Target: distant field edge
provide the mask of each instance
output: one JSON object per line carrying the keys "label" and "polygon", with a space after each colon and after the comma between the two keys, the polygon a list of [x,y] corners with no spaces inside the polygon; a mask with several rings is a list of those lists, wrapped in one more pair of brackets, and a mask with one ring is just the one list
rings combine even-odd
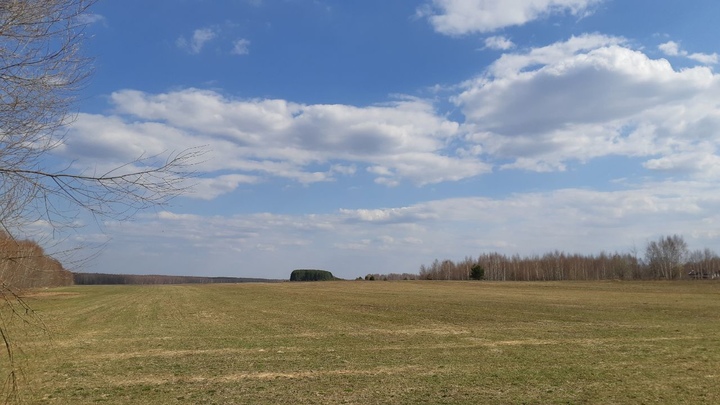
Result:
{"label": "distant field edge", "polygon": [[75,285],[140,285],[163,284],[210,284],[233,283],[270,283],[281,282],[285,280],[257,278],[229,277],[212,277],[190,276],[150,275],[117,274],[97,273],[73,273],[73,280]]}

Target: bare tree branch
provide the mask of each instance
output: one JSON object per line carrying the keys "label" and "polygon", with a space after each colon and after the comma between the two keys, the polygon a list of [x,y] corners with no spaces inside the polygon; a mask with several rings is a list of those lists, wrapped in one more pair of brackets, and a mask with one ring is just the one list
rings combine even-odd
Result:
{"label": "bare tree branch", "polygon": [[171,154],[163,160],[160,156],[142,156],[101,175],[90,175],[67,168],[59,170],[46,167],[48,153],[63,143],[66,127],[76,118],[70,109],[78,89],[82,87],[91,74],[90,59],[81,54],[87,10],[97,0],[5,0],[0,3],[0,228],[7,230],[38,220],[45,220],[56,226],[70,225],[79,211],[86,210],[94,215],[124,219],[143,209],[163,204],[188,190],[187,178],[193,176],[192,167],[203,152],[199,148]]}
{"label": "bare tree branch", "polygon": [[[140,210],[164,204],[187,190],[194,165],[203,153],[202,149],[190,149],[165,156],[143,156],[100,175],[88,174],[89,170],[78,170],[76,162],[60,171],[47,160],[51,152],[63,143],[68,127],[77,116],[71,110],[78,90],[86,83],[92,72],[90,59],[81,52],[88,9],[97,0],[0,0],[0,233],[12,234],[11,230],[21,230],[36,221],[47,221],[54,229],[70,226],[81,212],[118,219],[128,218]],[[0,290],[0,346],[4,343],[9,361],[13,364],[13,343],[8,330],[8,319],[2,314],[18,315],[17,308],[30,310],[11,288],[1,285]],[[12,366],[8,380],[11,398],[17,385],[17,369]]]}
{"label": "bare tree branch", "polygon": [[[73,174],[65,171],[53,172],[30,168],[10,168],[0,167],[0,177],[16,187],[24,183],[24,190],[32,190],[32,199],[25,198],[25,212],[29,212],[30,203],[40,203],[33,207],[35,215],[54,223],[67,218],[67,213],[59,211],[52,198],[59,198],[94,215],[107,216],[117,219],[124,219],[138,211],[151,207],[164,205],[173,198],[186,192],[192,185],[187,180],[195,175],[192,169],[204,153],[202,148],[195,148],[171,155],[156,165],[157,157],[140,158],[100,175]],[[16,198],[8,204],[16,204]]]}

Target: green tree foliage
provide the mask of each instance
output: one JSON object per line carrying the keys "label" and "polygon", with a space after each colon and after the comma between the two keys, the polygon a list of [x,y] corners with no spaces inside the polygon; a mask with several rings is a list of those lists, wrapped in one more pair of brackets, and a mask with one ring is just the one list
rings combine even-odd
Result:
{"label": "green tree foliage", "polygon": [[485,271],[481,264],[477,263],[478,264],[473,265],[470,272],[470,278],[474,280],[480,280],[484,279],[485,275]]}
{"label": "green tree foliage", "polygon": [[292,271],[290,278],[290,281],[331,281],[336,279],[331,272],[323,270],[309,269],[297,269]]}

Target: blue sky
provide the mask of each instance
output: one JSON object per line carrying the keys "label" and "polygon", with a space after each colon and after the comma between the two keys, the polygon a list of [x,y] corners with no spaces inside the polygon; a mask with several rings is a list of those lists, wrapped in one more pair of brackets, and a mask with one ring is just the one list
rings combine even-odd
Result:
{"label": "blue sky", "polygon": [[131,221],[91,220],[68,237],[67,242],[88,245],[106,243],[101,255],[83,266],[82,271],[286,278],[293,268],[323,268],[347,279],[371,273],[412,272],[436,258],[460,259],[491,251],[529,255],[557,249],[571,253],[628,252],[663,234],[683,234],[691,247],[717,249],[720,238],[720,155],[720,84],[716,18],[720,13],[717,1],[503,0],[334,1],[330,0],[162,0],[150,1],[97,2],[88,18],[86,52],[95,58],[95,73],[76,104],[79,115],[54,158],[69,161],[78,170],[107,168],[147,155],[204,145],[208,152],[199,166],[194,192],[174,200],[172,205],[140,213]]}

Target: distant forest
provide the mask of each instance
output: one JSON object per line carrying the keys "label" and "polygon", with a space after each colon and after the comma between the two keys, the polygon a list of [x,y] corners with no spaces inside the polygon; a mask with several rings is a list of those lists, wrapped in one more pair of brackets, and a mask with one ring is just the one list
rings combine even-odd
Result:
{"label": "distant forest", "polygon": [[277,280],[262,279],[258,278],[214,277],[184,276],[156,275],[107,274],[101,273],[73,273],[74,284],[79,285],[126,285],[171,284],[200,284],[225,283],[273,282]]}
{"label": "distant forest", "polygon": [[[558,251],[532,256],[508,255],[495,252],[481,254],[476,257],[466,257],[462,261],[436,260],[428,265],[421,265],[418,273],[366,274],[364,280],[467,280],[522,281],[601,280],[615,279],[624,280],[641,280],[720,279],[720,256],[711,249],[689,251],[682,236],[672,235],[648,243],[642,255],[636,253],[602,253],[595,255],[570,254]],[[200,284],[223,283],[274,282],[281,281],[259,278],[217,277],[88,273],[73,273],[63,268],[59,261],[47,255],[36,242],[25,240],[15,240],[0,230],[0,283],[15,288],[30,288],[83,285],[113,284],[117,285],[138,284]]]}
{"label": "distant forest", "polygon": [[548,281],[571,280],[599,280],[618,279],[622,280],[683,279],[720,279],[720,257],[710,249],[689,251],[682,236],[674,235],[664,237],[648,243],[641,258],[635,253],[601,253],[597,255],[570,254],[558,251],[533,256],[507,255],[499,253],[483,253],[476,258],[468,257],[461,261],[437,260],[428,265],[421,265],[418,274],[403,273],[379,274],[367,274],[364,280],[460,280],[479,279],[501,281]]}
{"label": "distant forest", "polygon": [[71,285],[124,284],[153,284],[230,283],[271,282],[276,280],[256,278],[182,276],[148,275],[110,274],[94,273],[73,273],[63,268],[60,262],[46,254],[41,246],[31,240],[17,240],[10,237],[7,233],[0,231],[0,285],[17,289],[67,286]]}

